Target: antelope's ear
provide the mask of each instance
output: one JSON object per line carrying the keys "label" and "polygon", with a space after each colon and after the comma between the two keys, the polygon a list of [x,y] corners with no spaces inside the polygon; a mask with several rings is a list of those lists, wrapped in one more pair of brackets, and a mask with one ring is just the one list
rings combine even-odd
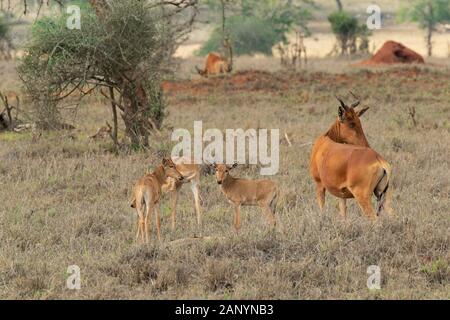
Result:
{"label": "antelope's ear", "polygon": [[360,117],[371,107],[367,107],[357,112],[358,117]]}
{"label": "antelope's ear", "polygon": [[345,120],[345,112],[346,112],[344,108],[341,106],[339,106],[338,113],[339,120],[342,122]]}

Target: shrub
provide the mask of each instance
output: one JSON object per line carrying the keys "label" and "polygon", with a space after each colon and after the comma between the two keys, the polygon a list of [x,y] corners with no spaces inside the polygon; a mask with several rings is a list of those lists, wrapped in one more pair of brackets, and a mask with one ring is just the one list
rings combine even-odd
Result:
{"label": "shrub", "polygon": [[[303,30],[305,34],[308,34],[307,23],[311,18],[310,7],[314,7],[313,1],[307,0],[296,1],[286,0],[275,1],[271,0],[256,0],[226,1],[221,3],[226,7],[221,8],[218,1],[210,0],[208,2],[211,11],[217,11],[222,8],[224,15],[220,17],[220,24],[213,32],[210,38],[200,50],[198,54],[205,55],[212,51],[219,51],[222,47],[223,39],[228,35],[234,45],[234,50],[238,55],[243,54],[251,54],[260,53],[271,55],[273,46],[280,41],[287,42],[286,34],[295,26],[299,27]],[[235,14],[226,18],[226,10]]]}
{"label": "shrub", "polygon": [[[271,24],[257,17],[253,17],[233,16],[228,19],[229,26],[228,31],[235,53],[239,55],[261,53],[271,55],[273,46],[282,39],[281,35],[277,34]],[[210,38],[200,50],[199,54],[205,55],[213,51],[220,51],[223,42],[222,29],[218,26],[213,32]]]}
{"label": "shrub", "polygon": [[81,23],[81,30],[71,30],[66,27],[67,14],[63,14],[58,17],[44,18],[37,21],[32,28],[31,39],[27,49],[28,53],[19,68],[19,73],[25,85],[26,91],[34,103],[38,122],[44,128],[58,127],[60,101],[72,93],[78,93],[81,98],[89,91],[98,88],[113,88],[109,97],[114,101],[114,91],[122,98],[115,101],[113,109],[117,108],[121,109],[127,135],[133,146],[143,146],[148,145],[149,130],[160,127],[164,117],[164,106],[162,95],[161,81],[167,71],[167,67],[177,39],[181,32],[185,32],[185,28],[181,28],[183,19],[175,16],[179,9],[171,9],[170,4],[151,2],[110,0],[92,2],[104,4],[94,8],[86,5],[82,6]]}
{"label": "shrub", "polygon": [[9,33],[9,27],[8,22],[6,17],[0,14],[0,58],[8,59],[11,58],[10,52],[13,47],[12,46],[11,39]]}
{"label": "shrub", "polygon": [[[355,54],[360,48],[363,52],[368,50],[368,36],[370,35],[370,31],[367,28],[367,26],[358,22],[357,18],[344,11],[338,11],[329,15],[328,18],[332,28],[332,30],[336,37],[341,50],[341,55],[350,54]],[[358,49],[357,43],[358,39],[360,41],[360,45]]]}

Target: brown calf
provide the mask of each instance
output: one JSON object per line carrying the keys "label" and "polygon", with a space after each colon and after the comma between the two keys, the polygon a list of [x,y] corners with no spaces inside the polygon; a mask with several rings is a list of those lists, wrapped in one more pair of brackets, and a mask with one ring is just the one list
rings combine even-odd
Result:
{"label": "brown calf", "polygon": [[133,195],[131,207],[136,208],[138,218],[138,222],[136,240],[139,240],[140,235],[142,242],[148,242],[151,224],[151,217],[154,211],[155,213],[156,224],[158,240],[161,240],[160,227],[160,201],[162,190],[166,187],[168,178],[172,178],[178,181],[182,181],[184,178],[177,170],[175,165],[171,159],[163,159],[162,164],[155,169],[152,173],[147,174],[137,181],[133,189]]}
{"label": "brown calf", "polygon": [[277,185],[273,181],[267,180],[251,180],[236,178],[229,174],[230,171],[238,165],[236,164],[230,166],[222,164],[214,164],[216,171],[216,178],[217,182],[221,187],[222,191],[228,200],[235,208],[234,226],[237,232],[238,232],[241,226],[240,209],[241,205],[252,206],[259,206],[262,210],[271,226],[276,227],[276,220],[275,213],[279,192]]}

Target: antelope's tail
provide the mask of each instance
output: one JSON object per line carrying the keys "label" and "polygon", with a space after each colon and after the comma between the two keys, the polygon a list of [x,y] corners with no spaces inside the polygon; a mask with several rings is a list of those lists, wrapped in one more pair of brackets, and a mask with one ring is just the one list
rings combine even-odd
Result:
{"label": "antelope's tail", "polygon": [[383,171],[380,179],[375,188],[374,193],[377,198],[377,216],[379,216],[384,209],[389,199],[391,190],[390,186],[392,175],[392,169],[390,165],[384,159],[380,158],[378,160]]}

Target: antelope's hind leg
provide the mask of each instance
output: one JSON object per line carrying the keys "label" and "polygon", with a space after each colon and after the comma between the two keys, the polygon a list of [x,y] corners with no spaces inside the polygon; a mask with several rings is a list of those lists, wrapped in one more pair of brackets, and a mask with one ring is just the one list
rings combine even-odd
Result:
{"label": "antelope's hind leg", "polygon": [[172,203],[171,202],[172,207],[171,216],[171,227],[172,231],[175,231],[176,225],[176,210],[178,199],[178,195],[179,189],[175,189],[177,190],[172,191],[171,197]]}
{"label": "antelope's hind leg", "polygon": [[357,189],[352,189],[354,190],[350,190],[354,196],[363,212],[370,220],[375,221],[376,219],[375,211],[374,210],[371,201],[372,197],[372,193]]}
{"label": "antelope's hind leg", "polygon": [[340,213],[341,217],[345,220],[347,216],[347,210],[346,199],[342,198],[339,198],[339,205]]}
{"label": "antelope's hind leg", "polygon": [[161,217],[160,203],[156,203],[154,207],[155,216],[157,233],[158,240],[161,241],[161,220],[160,215]]}
{"label": "antelope's hind leg", "polygon": [[136,209],[138,221],[137,220],[137,225],[136,242],[140,240],[138,239],[141,238],[141,241],[143,242],[146,240],[144,239],[145,233],[144,235],[145,229],[145,214],[142,202],[141,201],[139,202],[136,201]]}
{"label": "antelope's hind leg", "polygon": [[323,214],[324,210],[325,200],[325,187],[320,183],[316,183],[316,194],[319,207],[322,214]]}
{"label": "antelope's hind leg", "polygon": [[193,180],[191,182],[191,190],[193,194],[194,198],[194,202],[197,220],[197,225],[199,229],[199,232],[202,233],[202,216],[201,205],[199,187],[199,181]]}
{"label": "antelope's hind leg", "polygon": [[259,205],[262,210],[264,215],[265,215],[267,220],[269,224],[272,228],[275,228],[276,224],[276,220],[274,211],[271,210],[271,208],[270,203],[262,202],[260,202]]}
{"label": "antelope's hind leg", "polygon": [[389,216],[393,216],[394,214],[394,212],[391,206],[392,198],[392,190],[389,186],[384,196],[384,200],[378,200],[377,207],[377,215],[380,215],[382,211],[383,212],[386,212]]}
{"label": "antelope's hind leg", "polygon": [[151,230],[151,217],[153,213],[155,204],[153,203],[149,201],[147,202],[150,202],[146,206],[145,225],[145,242],[148,243]]}

